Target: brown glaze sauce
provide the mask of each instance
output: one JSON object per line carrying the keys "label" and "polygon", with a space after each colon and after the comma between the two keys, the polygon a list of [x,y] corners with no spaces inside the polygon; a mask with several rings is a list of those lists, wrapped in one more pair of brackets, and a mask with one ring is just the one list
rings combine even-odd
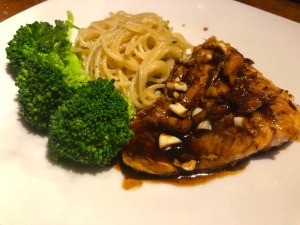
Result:
{"label": "brown glaze sauce", "polygon": [[[189,186],[200,186],[217,179],[221,179],[227,176],[237,175],[239,173],[243,171],[252,160],[257,160],[272,159],[282,150],[286,149],[292,142],[287,142],[281,146],[270,149],[267,151],[257,153],[248,158],[246,158],[238,162],[234,165],[225,167],[225,168],[208,172],[196,172],[193,174],[177,176],[171,176],[167,177],[151,175],[144,173],[138,172],[124,164],[120,158],[115,163],[113,167],[122,173],[124,177],[123,183],[122,185],[125,190],[131,190],[140,188],[144,183],[163,184],[167,184],[184,187]],[[299,138],[300,136],[298,136],[296,141],[300,141]]]}
{"label": "brown glaze sauce", "polygon": [[126,190],[131,190],[140,188],[145,182],[158,184],[160,183],[173,185],[178,186],[197,186],[202,185],[211,181],[222,178],[226,176],[229,176],[237,174],[243,171],[247,163],[245,162],[240,163],[232,168],[228,168],[216,171],[210,172],[201,172],[189,175],[183,176],[164,177],[160,177],[138,172],[130,168],[119,161],[115,164],[114,168],[120,171],[124,176],[122,187]]}

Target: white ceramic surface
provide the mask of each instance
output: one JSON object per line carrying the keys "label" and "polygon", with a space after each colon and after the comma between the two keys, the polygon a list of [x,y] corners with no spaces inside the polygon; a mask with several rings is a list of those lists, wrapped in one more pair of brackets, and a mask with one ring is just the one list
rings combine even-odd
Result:
{"label": "white ceramic surface", "polygon": [[[175,31],[180,32],[193,44],[201,44],[205,38],[214,35],[231,44],[247,57],[255,61],[255,66],[277,85],[288,90],[300,101],[300,24],[270,14],[230,0],[96,0],[52,0],[34,7],[0,23],[0,225],[51,225],[55,224],[74,225],[80,224],[89,225],[101,224],[106,225],[254,225],[300,225],[300,143],[294,143],[276,154],[270,154],[266,157],[252,160],[242,172],[235,175],[221,178],[203,185],[191,187],[180,187],[167,184],[158,184],[144,183],[141,188],[131,191],[122,190],[123,177],[120,172],[114,169],[105,172],[89,173],[80,173],[62,168],[49,162],[46,157],[46,138],[33,134],[20,123],[18,116],[18,106],[15,101],[17,90],[7,70],[7,62],[5,52],[6,45],[20,25],[38,20],[52,22],[56,19],[66,19],[66,10],[71,10],[75,17],[75,22],[79,27],[87,26],[91,21],[102,19],[110,12],[121,10],[131,13],[136,13],[150,11],[160,14],[164,19],[168,19]],[[208,27],[208,31],[204,31],[203,27]]]}

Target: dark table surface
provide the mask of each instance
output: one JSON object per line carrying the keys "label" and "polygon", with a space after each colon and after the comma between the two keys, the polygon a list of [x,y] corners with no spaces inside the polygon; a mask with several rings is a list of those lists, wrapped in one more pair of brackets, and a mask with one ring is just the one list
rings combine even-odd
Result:
{"label": "dark table surface", "polygon": [[[300,23],[300,0],[236,0],[238,1],[272,13],[289,19]],[[35,5],[45,1],[46,0],[1,0],[0,7],[0,22],[22,11]]]}

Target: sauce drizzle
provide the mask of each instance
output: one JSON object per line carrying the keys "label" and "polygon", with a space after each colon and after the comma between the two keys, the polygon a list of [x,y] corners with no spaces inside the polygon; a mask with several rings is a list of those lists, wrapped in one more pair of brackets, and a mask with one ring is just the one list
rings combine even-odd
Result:
{"label": "sauce drizzle", "polygon": [[228,168],[221,170],[210,172],[201,172],[194,174],[186,176],[172,177],[159,177],[146,174],[135,171],[122,163],[118,162],[115,166],[117,170],[121,171],[124,176],[122,187],[126,190],[132,190],[140,188],[145,182],[152,183],[161,183],[173,185],[178,186],[195,186],[202,185],[211,181],[228,176],[234,175],[244,170],[247,163],[241,163],[237,165],[232,168]]}

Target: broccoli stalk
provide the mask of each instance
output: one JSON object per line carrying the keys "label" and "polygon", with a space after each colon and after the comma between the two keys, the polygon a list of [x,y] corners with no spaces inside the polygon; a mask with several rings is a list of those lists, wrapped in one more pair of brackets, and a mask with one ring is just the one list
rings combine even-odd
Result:
{"label": "broccoli stalk", "polygon": [[70,159],[81,164],[90,165],[95,165],[103,167],[110,165],[113,159],[118,155],[122,148],[128,141],[132,134],[132,132],[129,127],[130,121],[133,114],[133,109],[128,102],[126,98],[115,89],[113,82],[99,78],[95,81],[91,81],[86,85],[82,87],[68,100],[63,103],[53,115],[51,119],[48,146],[49,152],[52,159],[56,161],[62,161]]}

